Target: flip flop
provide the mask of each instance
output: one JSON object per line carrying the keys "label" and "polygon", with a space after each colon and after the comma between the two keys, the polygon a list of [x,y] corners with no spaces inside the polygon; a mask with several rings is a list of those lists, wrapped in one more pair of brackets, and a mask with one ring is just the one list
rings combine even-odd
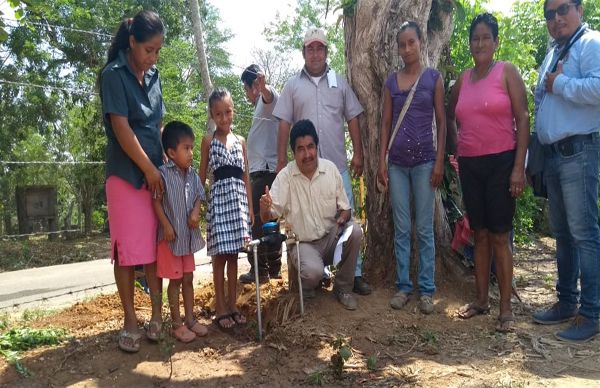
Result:
{"label": "flip flop", "polygon": [[161,322],[155,321],[149,321],[144,324],[144,328],[146,332],[146,337],[150,340],[154,342],[159,342],[162,326]]}
{"label": "flip flop", "polygon": [[505,315],[499,315],[497,319],[497,322],[495,330],[500,333],[508,333],[514,331],[513,324],[515,320],[514,315],[512,314],[509,314]]}
{"label": "flip flop", "polygon": [[233,311],[230,315],[231,319],[233,319],[237,326],[238,325],[244,325],[247,323],[246,319],[247,318],[238,311]]}
{"label": "flip flop", "polygon": [[235,325],[235,321],[233,321],[233,324],[229,327],[223,325],[221,321],[227,320],[225,319],[232,321],[231,314],[222,314],[224,315],[217,316],[213,319],[213,323],[216,327],[225,332],[232,332]]}
{"label": "flip flop", "polygon": [[186,327],[191,331],[197,336],[202,337],[207,335],[208,334],[208,330],[205,326],[201,324],[195,319],[189,324],[186,323]]}
{"label": "flip flop", "polygon": [[483,307],[477,305],[473,303],[470,303],[463,306],[458,310],[457,314],[459,318],[464,319],[469,319],[475,316],[480,315],[485,315],[489,314],[490,308],[489,306]]}
{"label": "flip flop", "polygon": [[171,333],[175,338],[181,342],[186,343],[188,343],[192,341],[196,338],[196,335],[184,325],[183,324],[171,330]]}
{"label": "flip flop", "polygon": [[140,347],[141,334],[129,332],[125,330],[121,330],[118,336],[118,346],[122,351],[130,353],[135,353],[139,351]]}

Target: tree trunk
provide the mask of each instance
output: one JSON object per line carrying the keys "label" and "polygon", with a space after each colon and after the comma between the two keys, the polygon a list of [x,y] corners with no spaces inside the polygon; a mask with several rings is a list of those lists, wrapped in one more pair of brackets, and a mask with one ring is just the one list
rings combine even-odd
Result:
{"label": "tree trunk", "polygon": [[[435,0],[358,0],[354,6],[352,15],[344,18],[347,76],[352,87],[364,108],[364,113],[361,117],[360,122],[365,159],[365,166],[367,223],[365,272],[369,280],[374,283],[392,281],[395,277],[395,261],[393,251],[393,224],[388,195],[379,193],[376,189],[376,178],[378,166],[380,124],[383,102],[383,89],[385,81],[391,72],[401,67],[401,59],[398,53],[396,35],[400,26],[404,21],[413,20],[419,24],[423,32],[422,49],[425,66],[437,67],[443,48],[447,45],[453,28],[451,12],[440,10],[440,4],[449,5],[449,1]],[[436,196],[435,223],[437,258],[451,257],[449,246],[451,235],[439,192]],[[432,13],[432,3],[437,6]],[[416,244],[413,237],[413,252]]]}
{"label": "tree trunk", "polygon": [[[203,85],[204,94],[205,100],[208,105],[208,99],[213,90],[213,85],[210,77],[206,55],[206,53],[203,36],[203,28],[198,0],[190,0],[190,9],[192,22],[192,26],[196,48],[196,50],[200,73]],[[209,119],[207,123],[208,131],[213,132],[216,128],[213,120],[211,119],[209,113]]]}

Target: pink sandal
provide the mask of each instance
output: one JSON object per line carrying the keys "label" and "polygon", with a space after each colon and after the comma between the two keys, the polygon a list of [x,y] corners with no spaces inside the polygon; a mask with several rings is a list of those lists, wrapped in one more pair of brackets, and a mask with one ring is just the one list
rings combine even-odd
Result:
{"label": "pink sandal", "polygon": [[181,325],[177,327],[174,326],[171,333],[172,333],[173,337],[174,337],[181,342],[186,343],[188,343],[194,340],[196,336],[193,332],[188,329],[185,325]]}

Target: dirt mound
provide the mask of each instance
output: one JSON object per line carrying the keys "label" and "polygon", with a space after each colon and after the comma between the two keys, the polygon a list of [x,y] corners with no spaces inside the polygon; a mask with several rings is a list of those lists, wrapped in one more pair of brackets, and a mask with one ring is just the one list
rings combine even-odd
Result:
{"label": "dirt mound", "polygon": [[[240,286],[239,305],[249,322],[244,329],[227,334],[219,330],[207,319],[214,309],[214,294],[211,283],[198,288],[195,295],[196,309],[200,322],[209,325],[209,335],[188,344],[175,343],[171,353],[166,352],[166,342],[154,344],[144,338],[139,354],[125,354],[117,349],[115,339],[121,324],[122,316],[118,294],[107,295],[75,305],[55,315],[36,322],[37,326],[65,327],[74,338],[61,346],[37,349],[23,353],[23,363],[34,375],[26,380],[4,361],[0,360],[0,385],[31,387],[40,386],[240,386],[294,386],[310,384],[325,384],[333,386],[436,386],[459,387],[567,386],[594,387],[600,379],[600,339],[578,346],[555,341],[553,334],[558,328],[531,324],[530,314],[532,310],[548,304],[555,298],[552,291],[554,267],[553,251],[542,243],[528,249],[521,249],[515,265],[515,276],[524,304],[515,303],[515,331],[506,335],[494,333],[498,300],[492,299],[492,314],[463,321],[456,317],[456,309],[472,299],[471,288],[459,289],[452,283],[440,283],[435,299],[435,313],[423,316],[418,310],[415,298],[401,311],[389,309],[389,301],[395,290],[391,288],[377,288],[371,296],[359,297],[359,309],[350,313],[337,303],[330,289],[319,291],[317,297],[306,302],[305,316],[300,316],[297,294],[288,292],[286,281],[277,280],[261,286],[263,318],[266,335],[261,343],[257,342],[255,288],[251,285]],[[336,344],[343,344],[349,353],[341,375],[336,377],[331,360],[337,353]],[[150,317],[149,297],[140,291],[136,291],[136,305],[140,322]]]}

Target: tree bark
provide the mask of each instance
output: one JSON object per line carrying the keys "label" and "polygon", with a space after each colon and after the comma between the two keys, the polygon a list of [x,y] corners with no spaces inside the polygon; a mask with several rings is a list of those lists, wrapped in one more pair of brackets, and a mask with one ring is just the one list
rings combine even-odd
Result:
{"label": "tree bark", "polygon": [[[205,100],[208,105],[208,99],[213,90],[213,85],[210,77],[206,55],[206,53],[203,36],[203,24],[200,15],[199,0],[190,0],[190,6],[191,18],[195,44],[200,73],[202,81]],[[212,132],[216,129],[214,122],[210,117],[210,111],[209,114],[209,119],[207,123],[208,131]]]}
{"label": "tree bark", "polygon": [[[383,99],[383,87],[388,75],[401,67],[401,59],[398,53],[396,35],[403,21],[414,20],[419,24],[423,32],[422,51],[425,66],[434,67],[438,65],[443,49],[448,43],[453,28],[451,12],[440,11],[431,13],[433,0],[358,0],[354,6],[352,15],[344,18],[344,24],[347,76],[352,87],[364,108],[364,113],[360,119],[365,168],[367,221],[365,270],[367,278],[373,283],[390,282],[395,278],[395,261],[393,251],[393,224],[388,195],[379,193],[376,188],[376,179],[380,146],[379,138]],[[437,258],[449,258],[449,246],[451,235],[439,192],[436,196],[435,227]],[[413,262],[414,262],[416,242],[413,235]],[[429,24],[433,19],[435,28]],[[438,268],[441,260],[437,260]]]}

